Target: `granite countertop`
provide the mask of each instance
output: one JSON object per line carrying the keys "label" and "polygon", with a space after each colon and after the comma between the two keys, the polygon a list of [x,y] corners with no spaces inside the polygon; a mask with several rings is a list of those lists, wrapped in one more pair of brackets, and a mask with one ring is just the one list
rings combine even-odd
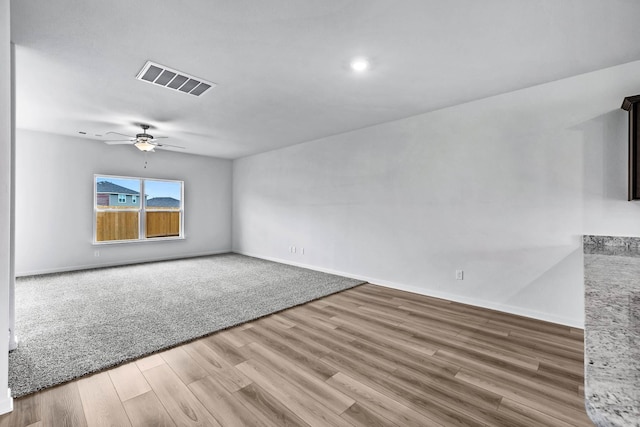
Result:
{"label": "granite countertop", "polygon": [[585,289],[585,405],[589,416],[597,426],[640,426],[640,238],[599,236],[583,236]]}

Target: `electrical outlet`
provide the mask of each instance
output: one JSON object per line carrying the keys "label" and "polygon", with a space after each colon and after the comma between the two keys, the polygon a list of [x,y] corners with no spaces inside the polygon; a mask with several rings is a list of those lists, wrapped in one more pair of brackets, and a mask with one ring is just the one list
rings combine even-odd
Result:
{"label": "electrical outlet", "polygon": [[296,247],[294,246],[292,246],[292,253],[296,253]]}
{"label": "electrical outlet", "polygon": [[464,276],[463,270],[456,270],[455,274],[456,278],[456,280],[463,280]]}
{"label": "electrical outlet", "polygon": [[100,251],[98,250],[94,250],[94,257],[99,257],[100,255]]}
{"label": "electrical outlet", "polygon": [[305,250],[303,246],[301,249],[301,255],[304,255],[305,254]]}

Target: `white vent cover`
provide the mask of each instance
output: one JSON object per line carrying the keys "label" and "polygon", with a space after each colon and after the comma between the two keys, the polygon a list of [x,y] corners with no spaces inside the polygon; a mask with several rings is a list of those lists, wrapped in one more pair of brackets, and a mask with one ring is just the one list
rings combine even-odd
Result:
{"label": "white vent cover", "polygon": [[147,61],[136,77],[137,79],[147,83],[156,84],[171,89],[197,96],[200,96],[211,88],[216,86],[216,84],[167,67],[150,61]]}

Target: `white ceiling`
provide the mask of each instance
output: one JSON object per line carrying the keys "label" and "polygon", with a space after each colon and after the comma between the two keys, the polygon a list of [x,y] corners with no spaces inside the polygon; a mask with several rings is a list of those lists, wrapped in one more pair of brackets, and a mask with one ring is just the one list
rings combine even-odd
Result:
{"label": "white ceiling", "polygon": [[[16,46],[16,127],[75,136],[82,130],[95,140],[108,131],[137,134],[136,123],[150,123],[152,134],[169,136],[167,143],[185,146],[188,153],[227,158],[236,158],[352,130],[640,59],[640,2],[629,0],[414,0],[191,0],[187,1],[163,0],[21,0],[12,2],[12,39]],[[199,98],[138,81],[134,78],[147,59],[219,84]],[[356,76],[347,66],[352,56],[368,56],[374,65],[368,73]]]}

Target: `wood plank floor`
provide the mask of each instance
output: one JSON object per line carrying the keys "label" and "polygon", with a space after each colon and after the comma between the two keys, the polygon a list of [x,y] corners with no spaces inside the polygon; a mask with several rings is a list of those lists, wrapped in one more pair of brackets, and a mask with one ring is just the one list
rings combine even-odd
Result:
{"label": "wood plank floor", "polygon": [[15,411],[0,417],[0,426],[280,426],[592,426],[583,407],[583,330],[563,326],[366,284],[97,374],[15,400]]}

